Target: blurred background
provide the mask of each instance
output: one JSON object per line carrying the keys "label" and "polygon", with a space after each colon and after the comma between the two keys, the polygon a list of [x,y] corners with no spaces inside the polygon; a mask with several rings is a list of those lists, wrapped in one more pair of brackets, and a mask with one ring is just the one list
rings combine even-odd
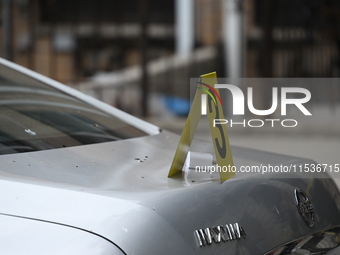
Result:
{"label": "blurred background", "polygon": [[[91,0],[1,0],[0,50],[1,56],[75,88],[134,115],[144,118],[160,126],[181,133],[189,107],[189,79],[216,70],[219,77],[282,77],[335,78],[340,76],[340,1],[336,0],[168,0],[127,0],[121,1]],[[231,130],[231,143],[241,145],[313,158],[324,163],[338,163],[340,138],[340,85],[324,85],[313,88],[314,112],[318,112],[320,118],[286,134],[284,129],[279,132],[263,128],[260,133],[246,129]],[[261,101],[269,100],[265,92],[257,94]],[[203,128],[200,132],[202,136],[209,136],[209,132]]]}

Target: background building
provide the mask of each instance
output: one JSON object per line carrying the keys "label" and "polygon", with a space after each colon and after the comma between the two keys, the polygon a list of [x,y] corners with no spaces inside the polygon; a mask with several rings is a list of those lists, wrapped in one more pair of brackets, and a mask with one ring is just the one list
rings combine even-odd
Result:
{"label": "background building", "polygon": [[[126,0],[122,1],[88,0],[1,0],[1,56],[62,82],[73,86],[111,104],[137,115],[150,115],[150,96],[156,93],[173,97],[188,98],[189,94],[187,87],[189,79],[211,71],[217,71],[220,77],[340,77],[340,2],[335,0],[207,0]],[[323,89],[321,101],[334,105],[339,101],[339,88],[332,88]]]}

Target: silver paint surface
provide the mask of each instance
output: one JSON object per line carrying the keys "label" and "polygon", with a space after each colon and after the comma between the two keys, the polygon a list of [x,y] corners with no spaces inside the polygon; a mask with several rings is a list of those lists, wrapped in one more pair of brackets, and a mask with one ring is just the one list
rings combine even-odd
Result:
{"label": "silver paint surface", "polygon": [[[276,174],[265,177],[258,175],[239,175],[223,183],[215,182],[199,183],[199,179],[194,185],[187,186],[180,176],[170,180],[167,175],[179,137],[171,133],[163,132],[158,135],[114,142],[61,149],[0,156],[0,185],[2,192],[0,196],[0,213],[21,216],[63,224],[93,232],[110,240],[119,246],[128,254],[221,254],[227,251],[233,254],[263,254],[289,241],[340,225],[339,214],[339,192],[331,179],[323,178],[316,179],[307,174],[286,176],[290,178],[281,178]],[[236,242],[224,242],[219,245],[199,247],[193,233],[197,229],[220,225],[228,222],[238,222],[245,230],[247,237]],[[309,162],[307,160],[234,147],[232,147],[236,165],[242,165],[259,163],[284,164]],[[315,225],[312,229],[306,225],[296,208],[294,197],[294,188],[304,189],[313,202],[315,213]],[[210,151],[212,148],[209,142],[197,141],[192,150]]]}

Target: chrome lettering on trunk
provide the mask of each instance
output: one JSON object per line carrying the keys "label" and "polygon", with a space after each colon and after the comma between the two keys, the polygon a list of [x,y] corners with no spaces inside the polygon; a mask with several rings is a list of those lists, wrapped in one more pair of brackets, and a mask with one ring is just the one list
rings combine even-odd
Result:
{"label": "chrome lettering on trunk", "polygon": [[244,230],[238,223],[233,223],[235,224],[228,224],[222,225],[215,227],[208,228],[196,230],[195,229],[194,233],[198,242],[198,244],[200,247],[212,244],[213,242],[216,243],[220,243],[221,241],[225,242],[228,241],[232,241],[246,237],[246,234]]}

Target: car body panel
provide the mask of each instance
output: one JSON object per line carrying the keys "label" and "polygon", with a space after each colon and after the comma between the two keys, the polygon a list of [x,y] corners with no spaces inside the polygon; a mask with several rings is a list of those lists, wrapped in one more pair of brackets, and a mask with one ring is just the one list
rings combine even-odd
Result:
{"label": "car body panel", "polygon": [[55,255],[90,255],[94,254],[111,255],[123,255],[123,252],[111,242],[101,237],[72,227],[29,219],[4,215],[0,215],[0,225],[2,226],[0,229],[0,246],[3,252],[9,255],[27,254],[28,255],[46,254]]}
{"label": "car body panel", "polygon": [[[5,155],[0,158],[2,179],[0,185],[2,192],[0,196],[0,213],[21,216],[63,224],[93,232],[110,240],[119,246],[128,254],[208,254],[229,251],[233,254],[261,254],[292,240],[340,225],[339,216],[339,195],[333,181],[327,178],[314,178],[309,174],[284,176],[239,175],[221,184],[217,181],[197,183],[189,186],[182,178],[170,179],[166,177],[179,136],[166,132],[157,135],[114,142],[67,148],[9,155]],[[244,229],[248,237],[243,239],[200,247],[194,234],[195,230],[238,222]],[[308,160],[234,147],[235,165],[270,163],[274,165],[302,164]],[[294,201],[294,188],[299,188],[306,191],[314,203],[316,224],[313,228],[307,226],[297,211]],[[193,147],[202,150],[212,149],[208,141],[198,141]]]}

